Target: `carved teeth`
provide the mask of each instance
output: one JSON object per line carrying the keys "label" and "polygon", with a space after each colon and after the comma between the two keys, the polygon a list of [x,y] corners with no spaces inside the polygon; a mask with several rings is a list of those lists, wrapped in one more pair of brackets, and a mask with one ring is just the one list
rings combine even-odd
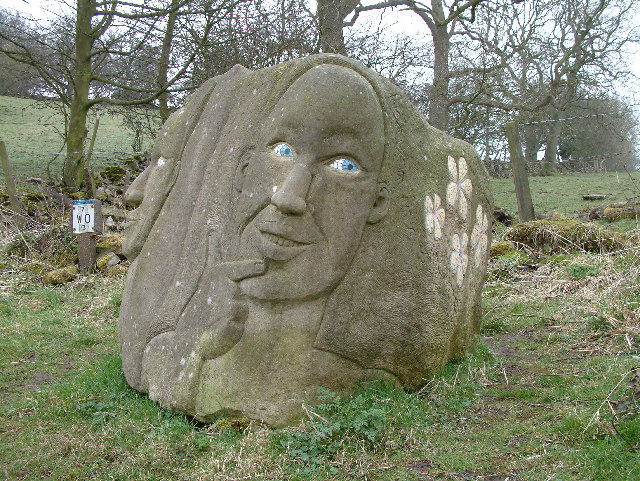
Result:
{"label": "carved teeth", "polygon": [[306,244],[298,242],[276,235],[267,232],[263,232],[263,233],[269,241],[279,246],[286,247],[291,247],[302,246]]}

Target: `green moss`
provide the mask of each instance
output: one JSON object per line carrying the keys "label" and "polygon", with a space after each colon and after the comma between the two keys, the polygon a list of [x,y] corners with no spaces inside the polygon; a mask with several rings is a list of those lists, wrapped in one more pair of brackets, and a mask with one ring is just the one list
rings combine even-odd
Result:
{"label": "green moss", "polygon": [[45,201],[48,198],[44,194],[40,192],[27,189],[20,189],[19,193],[24,203],[31,202],[37,203]]}
{"label": "green moss", "polygon": [[105,254],[99,257],[96,264],[99,270],[104,271],[112,267],[117,265],[121,262],[119,257],[114,253],[109,251]]}
{"label": "green moss", "polygon": [[100,177],[113,183],[118,183],[123,181],[126,175],[126,171],[123,167],[116,165],[110,165],[101,170],[99,174]]}
{"label": "green moss", "polygon": [[109,253],[104,255],[97,259],[96,265],[99,270],[105,270],[108,266],[108,264],[113,254]]}
{"label": "green moss", "polygon": [[107,192],[103,190],[96,192],[95,198],[99,200],[104,201],[108,200],[109,196]]}
{"label": "green moss", "polygon": [[97,249],[99,249],[107,251],[111,251],[115,252],[121,249],[124,240],[124,236],[119,234],[110,234],[108,235],[100,236],[97,240],[96,245]]}
{"label": "green moss", "polygon": [[495,258],[508,255],[515,252],[516,248],[512,241],[498,241],[491,244],[489,252],[490,258]]}
{"label": "green moss", "polygon": [[636,219],[638,216],[638,204],[631,204],[623,207],[611,207],[605,208],[603,214],[607,221],[612,222],[618,221],[624,219]]}
{"label": "green moss", "polygon": [[73,266],[57,269],[49,272],[43,276],[42,280],[44,284],[49,285],[57,285],[64,284],[71,281],[75,279],[79,272],[77,267]]}
{"label": "green moss", "polygon": [[71,191],[64,191],[64,192],[70,199],[75,200],[85,200],[89,197],[87,197],[87,193],[83,191],[69,192]]}

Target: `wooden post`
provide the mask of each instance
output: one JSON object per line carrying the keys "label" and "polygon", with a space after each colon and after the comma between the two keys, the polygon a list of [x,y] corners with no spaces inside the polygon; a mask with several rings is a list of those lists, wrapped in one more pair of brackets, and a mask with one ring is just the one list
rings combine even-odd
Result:
{"label": "wooden post", "polygon": [[85,277],[94,266],[95,266],[97,258],[96,249],[96,241],[95,234],[77,234],[78,247],[79,265],[82,273]]}
{"label": "wooden post", "polygon": [[519,219],[522,223],[535,219],[534,210],[529,185],[528,175],[516,124],[515,122],[506,122],[505,127],[508,141],[512,174],[514,179],[518,208]]}
{"label": "wooden post", "polygon": [[85,201],[76,201],[73,205],[71,224],[73,233],[77,236],[78,246],[79,264],[83,275],[87,275],[90,270],[93,269],[96,263],[96,234],[102,234],[102,223],[101,202],[97,200],[92,199]]}
{"label": "wooden post", "polygon": [[3,171],[11,208],[15,212],[19,215],[24,213],[22,204],[18,198],[12,174],[6,147],[4,141],[0,141],[0,159],[2,163]]}
{"label": "wooden post", "polygon": [[90,140],[89,149],[86,153],[85,158],[85,166],[83,174],[84,176],[85,189],[88,197],[92,199],[95,195],[96,190],[95,187],[95,182],[93,177],[92,170],[90,164],[94,147],[100,120],[100,112],[96,112],[96,119],[93,128],[92,135]]}

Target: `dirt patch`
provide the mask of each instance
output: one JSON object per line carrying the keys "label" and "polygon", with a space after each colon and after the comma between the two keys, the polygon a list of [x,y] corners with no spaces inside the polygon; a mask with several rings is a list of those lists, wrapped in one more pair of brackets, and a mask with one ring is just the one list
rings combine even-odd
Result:
{"label": "dirt patch", "polygon": [[43,372],[36,372],[31,380],[25,385],[29,390],[34,391],[39,391],[41,386],[46,383],[52,382],[55,378],[51,374]]}
{"label": "dirt patch", "polygon": [[533,340],[536,336],[531,330],[522,330],[515,333],[505,333],[483,338],[484,343],[488,346],[494,356],[509,359],[532,360],[534,356],[530,353],[523,350],[517,347],[519,342],[525,340]]}
{"label": "dirt patch", "polygon": [[434,466],[432,462],[428,460],[417,460],[419,461],[414,461],[406,465],[406,468],[420,473],[425,473],[431,470]]}
{"label": "dirt patch", "polygon": [[507,346],[501,345],[503,346],[497,346],[492,348],[492,353],[496,356],[508,358],[520,357],[521,353],[517,350],[513,348]]}

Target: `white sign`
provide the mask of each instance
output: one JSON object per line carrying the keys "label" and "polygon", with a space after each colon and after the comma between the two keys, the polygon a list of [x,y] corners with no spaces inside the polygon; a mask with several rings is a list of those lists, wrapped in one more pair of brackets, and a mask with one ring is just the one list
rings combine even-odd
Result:
{"label": "white sign", "polygon": [[95,217],[94,204],[92,203],[85,203],[81,204],[73,204],[73,234],[91,233],[95,232],[94,231]]}

